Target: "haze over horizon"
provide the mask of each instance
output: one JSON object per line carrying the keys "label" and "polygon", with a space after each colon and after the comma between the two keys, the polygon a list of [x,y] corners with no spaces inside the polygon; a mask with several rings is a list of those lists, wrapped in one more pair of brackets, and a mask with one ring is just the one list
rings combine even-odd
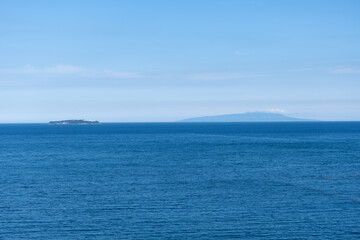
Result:
{"label": "haze over horizon", "polygon": [[259,0],[159,1],[114,1],[75,1],[15,0],[0,2],[0,123],[31,122],[43,122],[66,119],[91,119],[103,122],[132,122],[175,121],[192,117],[229,114],[257,111],[278,112],[292,117],[322,120],[360,120],[360,14],[360,1],[353,0],[335,1],[289,1],[281,0],[267,1]]}

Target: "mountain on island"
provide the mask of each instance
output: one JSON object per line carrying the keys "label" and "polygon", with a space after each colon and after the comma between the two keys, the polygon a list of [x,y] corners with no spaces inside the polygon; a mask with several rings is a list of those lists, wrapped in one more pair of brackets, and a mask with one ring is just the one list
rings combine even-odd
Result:
{"label": "mountain on island", "polygon": [[309,121],[313,121],[315,120],[302,119],[290,117],[282,114],[277,113],[261,112],[246,112],[248,113],[235,114],[231,114],[212,116],[208,116],[191,118],[182,120],[179,122],[292,122]]}
{"label": "mountain on island", "polygon": [[63,120],[59,121],[50,121],[49,124],[54,125],[61,125],[70,124],[74,125],[87,124],[99,124],[99,122],[98,121],[86,120]]}

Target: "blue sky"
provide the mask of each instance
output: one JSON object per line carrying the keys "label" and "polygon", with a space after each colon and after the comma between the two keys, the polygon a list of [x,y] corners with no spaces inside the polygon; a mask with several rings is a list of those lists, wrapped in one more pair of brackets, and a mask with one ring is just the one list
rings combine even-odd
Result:
{"label": "blue sky", "polygon": [[79,0],[75,1],[3,0],[0,4],[0,122],[46,122],[52,120],[85,118],[107,122],[150,121],[173,121],[188,117],[257,111],[283,112],[291,116],[327,120],[360,120],[360,1],[352,0],[283,1],[279,0],[206,0],[159,1],[155,0],[103,1]]}

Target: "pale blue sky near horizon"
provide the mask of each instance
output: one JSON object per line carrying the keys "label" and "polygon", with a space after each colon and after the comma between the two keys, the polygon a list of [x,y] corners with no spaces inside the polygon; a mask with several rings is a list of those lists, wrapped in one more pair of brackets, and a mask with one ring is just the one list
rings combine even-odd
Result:
{"label": "pale blue sky near horizon", "polygon": [[280,112],[290,116],[323,120],[360,120],[360,0],[309,0],[297,1],[275,0],[226,0],[180,1],[112,0],[96,1],[92,0],[60,1],[32,0],[2,0],[0,4],[0,123],[27,122],[43,122],[66,119],[91,119],[106,122],[129,122],[174,121],[191,117],[259,111]]}

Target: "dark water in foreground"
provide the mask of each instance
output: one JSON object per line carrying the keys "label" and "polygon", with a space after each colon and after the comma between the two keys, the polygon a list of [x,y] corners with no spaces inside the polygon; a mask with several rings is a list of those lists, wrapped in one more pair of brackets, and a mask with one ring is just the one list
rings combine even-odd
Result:
{"label": "dark water in foreground", "polygon": [[251,239],[360,239],[360,123],[334,123],[318,122],[314,123],[225,123],[111,124],[72,126],[54,126],[43,124],[0,124],[0,239],[230,239],[234,238]]}

